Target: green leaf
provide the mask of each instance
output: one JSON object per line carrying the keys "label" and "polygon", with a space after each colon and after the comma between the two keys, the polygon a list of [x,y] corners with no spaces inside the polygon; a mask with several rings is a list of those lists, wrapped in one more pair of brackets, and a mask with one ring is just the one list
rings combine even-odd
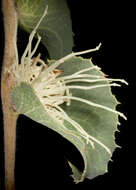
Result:
{"label": "green leaf", "polygon": [[[94,143],[95,148],[92,147],[71,124],[64,120],[64,126],[59,123],[53,119],[52,115],[49,115],[40,101],[35,91],[30,84],[24,83],[26,82],[22,82],[13,89],[12,96],[12,100],[15,107],[18,112],[27,116],[35,121],[40,123],[52,129],[60,134],[74,144],[81,154],[84,160],[85,167],[82,174],[74,165],[69,162],[73,172],[73,177],[75,182],[77,183],[84,180],[85,177],[91,179],[99,175],[104,174],[107,170],[107,166],[109,159],[110,161],[111,156],[100,144]],[[88,105],[82,102],[71,100],[70,107],[65,104],[61,105],[61,108],[67,113],[70,118],[79,123],[86,132],[98,140],[110,149],[111,153],[113,152],[116,147],[114,137],[114,133],[116,130],[118,119],[118,115],[109,111],[96,107]],[[110,108],[114,110],[117,104],[116,98],[112,95],[110,87],[102,87],[89,90],[70,89],[70,93],[74,96],[79,97]],[[59,68],[64,71],[62,74],[63,76],[72,74],[83,69],[93,66],[92,62],[88,59],[84,59],[80,57],[73,57],[61,65]],[[86,73],[93,75],[98,75],[104,78],[104,74],[100,71],[94,69],[87,72]],[[92,83],[91,85],[101,84],[105,84],[109,83],[104,81],[102,82]],[[74,85],[87,85],[83,82],[74,82]],[[73,85],[73,83],[70,84]]]}
{"label": "green leaf", "polygon": [[[116,130],[117,126],[118,118],[117,114],[109,112],[105,110],[99,108],[91,107],[83,103],[76,101],[72,101],[71,106],[69,106],[63,105],[63,108],[70,117],[81,125],[88,133],[89,134],[95,137],[108,147],[113,152],[116,146],[115,144],[115,140],[114,133]],[[107,170],[107,166],[109,159],[110,161],[110,156],[100,145],[96,144],[95,145],[95,149],[91,149],[90,145],[85,144],[85,149],[82,148],[82,155],[85,154],[84,157],[85,167],[84,176],[90,179],[91,179],[99,175],[104,174]],[[98,88],[86,91],[77,89],[72,90],[72,95],[78,97],[86,99],[96,103],[99,104],[109,107],[115,110],[117,103],[118,103],[114,96],[112,95],[110,87],[106,87],[102,88]],[[91,66],[93,66],[91,60],[76,57],[72,59],[61,65],[60,69],[64,70],[63,76],[64,75],[68,75],[81,70]],[[97,75],[104,76],[102,72],[94,70],[87,72],[93,75]],[[100,82],[99,82],[92,85],[101,84]],[[104,84],[108,82],[103,82],[103,84]],[[86,85],[81,83],[80,85]],[[76,83],[77,85],[80,83]]]}
{"label": "green leaf", "polygon": [[49,52],[50,58],[55,59],[61,58],[62,57],[70,53],[71,53],[73,45],[73,39],[72,26],[70,17],[70,13],[67,5],[66,0],[16,0],[19,14],[19,23],[21,27],[25,30],[30,33],[36,25],[43,14],[44,10],[48,4],[48,11],[47,16],[43,19],[41,24],[37,31],[37,33],[39,33],[42,38],[42,42]]}

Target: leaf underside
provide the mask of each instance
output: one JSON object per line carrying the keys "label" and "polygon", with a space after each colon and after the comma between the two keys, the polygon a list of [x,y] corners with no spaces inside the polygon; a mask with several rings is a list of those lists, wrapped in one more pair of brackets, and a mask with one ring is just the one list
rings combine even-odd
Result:
{"label": "leaf underside", "polygon": [[[66,130],[58,123],[47,113],[36,94],[33,88],[29,84],[22,82],[17,86],[13,89],[12,96],[13,103],[19,113],[23,114],[27,116],[33,120],[44,125],[57,132],[74,144],[81,154],[84,160],[85,169],[82,174],[71,162],[70,165],[72,167],[74,180],[77,183],[84,180],[85,177],[91,179],[99,175],[104,174],[107,170],[107,165],[109,160],[111,156],[107,153],[105,149],[98,144],[95,143],[95,148],[93,149],[90,144],[87,144],[86,142],[75,129],[72,125],[65,121],[64,123]],[[70,107],[64,104],[61,106],[66,113],[74,120],[79,123],[86,132],[100,141],[105,145],[113,152],[116,146],[115,144],[114,133],[116,130],[118,119],[118,115],[114,113],[98,108],[84,104],[84,103],[72,100]],[[110,107],[110,108],[115,109],[117,104],[116,98],[112,95],[110,87],[105,87],[103,88],[98,88],[90,90],[80,90],[75,89],[71,90],[73,96],[80,97],[91,101],[95,103]],[[93,66],[92,62],[88,59],[84,59],[80,57],[73,57],[61,65],[59,68],[64,71],[62,75],[69,75],[77,71]],[[87,72],[88,74],[99,75],[104,77],[103,73],[97,70],[92,70]],[[100,84],[99,82],[93,84],[93,85]],[[103,82],[103,84],[107,84],[107,82]],[[74,83],[75,85],[80,83]],[[79,85],[84,85],[83,83]]]}
{"label": "leaf underside", "polygon": [[28,0],[30,1],[22,0],[16,0],[19,14],[19,23],[21,28],[30,33],[36,25],[40,19],[44,12],[47,5],[48,5],[48,11],[47,16],[44,17],[38,29],[37,28],[37,32],[42,38],[42,42],[47,49],[50,57],[52,59],[58,59],[72,52],[73,42],[72,24],[71,23],[70,13],[67,4],[66,0]]}

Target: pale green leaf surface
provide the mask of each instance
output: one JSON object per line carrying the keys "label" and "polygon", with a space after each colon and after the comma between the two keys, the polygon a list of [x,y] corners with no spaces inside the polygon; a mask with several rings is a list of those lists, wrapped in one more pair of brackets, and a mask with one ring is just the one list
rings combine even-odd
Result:
{"label": "pale green leaf surface", "polygon": [[[92,107],[83,103],[76,101],[72,101],[71,106],[69,106],[63,105],[63,108],[71,118],[79,123],[88,133],[89,134],[95,137],[102,142],[113,152],[116,146],[115,144],[115,140],[114,133],[116,129],[117,125],[118,118],[117,114],[115,114],[99,108]],[[85,153],[87,157],[87,164],[86,162],[87,167],[85,176],[91,179],[98,175],[105,173],[107,170],[107,163],[110,158],[110,155],[100,146],[96,144],[95,143],[95,147],[94,151],[90,146],[91,145],[86,145]],[[85,91],[83,90],[72,90],[72,95],[75,96],[83,98],[91,101],[95,103],[110,107],[110,108],[115,109],[117,104],[117,102],[114,96],[112,95],[110,87],[106,87],[102,88],[99,88]],[[93,66],[91,60],[80,58],[82,57],[75,57],[68,61],[64,64],[61,65],[60,69],[66,71],[62,74],[64,75],[68,75],[81,70],[88,67]],[[88,72],[88,73],[96,75],[104,75],[102,72],[94,70]],[[94,83],[94,85],[99,84],[101,83]],[[108,82],[103,82],[103,84],[104,84]],[[83,83],[80,83],[80,85],[83,85]]]}
{"label": "pale green leaf surface", "polygon": [[[16,106],[17,111],[46,126],[54,130],[70,141],[75,145],[82,155],[84,160],[85,168],[82,175],[71,163],[70,166],[72,167],[74,180],[77,182],[82,181],[86,177],[91,179],[99,175],[104,174],[107,170],[107,165],[109,160],[111,156],[107,153],[105,149],[99,145],[95,143],[95,149],[92,149],[91,145],[86,143],[86,142],[74,128],[68,122],[64,122],[64,126],[68,129],[66,130],[58,123],[51,118],[45,110],[43,106],[36,95],[34,89],[29,85],[25,83],[22,83],[13,89],[12,98],[15,108]],[[104,110],[100,108],[93,107],[83,103],[76,101],[72,100],[70,106],[67,106],[64,104],[61,106],[70,117],[81,125],[86,132],[99,140],[109,148],[113,152],[116,147],[114,137],[114,133],[116,130],[118,118],[117,114]],[[114,96],[112,95],[110,87],[106,87],[89,90],[71,90],[73,96],[77,96],[108,107],[115,109],[117,102]],[[92,66],[91,60],[85,59],[78,57],[74,57],[61,65],[60,69],[64,70],[63,75],[67,75],[88,67]],[[101,71],[92,70],[87,73],[104,76]],[[102,82],[105,84],[106,82]]]}
{"label": "pale green leaf surface", "polygon": [[61,58],[62,57],[70,53],[71,53],[73,45],[73,39],[72,26],[71,22],[70,13],[67,5],[66,0],[16,0],[19,14],[19,22],[21,27],[25,30],[30,33],[36,25],[42,16],[45,9],[46,5],[48,5],[48,15],[43,18],[42,22],[37,30],[37,34],[38,32],[42,38],[42,42],[49,52],[50,58],[55,59]]}
{"label": "pale green leaf surface", "polygon": [[71,162],[68,161],[69,164],[72,169],[73,174],[72,175],[73,179],[74,177],[74,182],[77,183],[81,181],[82,176],[82,172],[78,170],[78,168],[74,166]]}

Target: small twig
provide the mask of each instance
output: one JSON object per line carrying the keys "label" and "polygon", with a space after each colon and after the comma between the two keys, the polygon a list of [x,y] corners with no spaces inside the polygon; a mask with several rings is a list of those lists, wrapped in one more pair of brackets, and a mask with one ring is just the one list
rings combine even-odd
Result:
{"label": "small twig", "polygon": [[5,186],[6,190],[15,190],[14,175],[15,158],[15,154],[16,128],[16,123],[18,116],[18,115],[14,110],[12,106],[11,95],[11,91],[13,87],[15,84],[14,79],[12,73],[9,72],[9,68],[10,68],[12,64],[17,64],[18,60],[17,48],[16,45],[17,25],[17,16],[15,7],[14,0],[4,0],[2,1],[3,9],[4,25],[5,35],[5,42],[4,57],[2,69],[1,82],[1,94],[2,104],[3,116],[4,130],[4,134],[5,164]]}

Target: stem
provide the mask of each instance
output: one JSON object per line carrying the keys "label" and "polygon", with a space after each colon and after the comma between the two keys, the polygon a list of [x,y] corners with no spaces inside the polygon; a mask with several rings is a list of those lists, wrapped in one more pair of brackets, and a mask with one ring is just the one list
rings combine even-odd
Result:
{"label": "stem", "polygon": [[13,108],[12,102],[11,99],[11,92],[15,84],[15,82],[13,76],[9,71],[11,65],[16,63],[17,59],[16,37],[17,31],[17,16],[15,7],[14,0],[4,0],[2,1],[3,9],[4,24],[5,36],[5,44],[4,57],[2,70],[1,81],[1,96],[2,102],[4,130],[4,138],[5,158],[5,182],[6,190],[15,190],[14,174],[15,158],[15,151],[16,131],[16,123],[18,116],[18,115]]}
{"label": "stem", "polygon": [[[14,114],[14,115],[10,113],[10,111],[9,110],[7,114],[4,114],[4,140],[5,158],[5,185],[6,190],[15,190],[14,174],[15,162],[15,156],[16,138],[16,125],[17,115]],[[5,108],[4,113],[6,110]]]}

